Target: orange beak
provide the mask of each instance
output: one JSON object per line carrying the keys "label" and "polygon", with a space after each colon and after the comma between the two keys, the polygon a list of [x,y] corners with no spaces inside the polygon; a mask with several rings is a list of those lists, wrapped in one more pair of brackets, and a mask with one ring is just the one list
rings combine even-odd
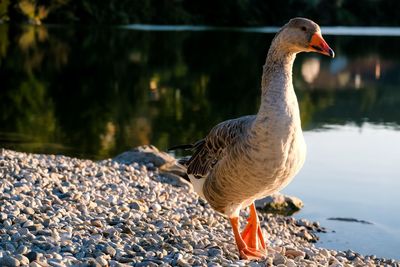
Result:
{"label": "orange beak", "polygon": [[321,33],[314,33],[312,36],[309,46],[309,48],[318,53],[320,53],[331,57],[334,58],[335,54],[334,52],[329,46],[320,34]]}

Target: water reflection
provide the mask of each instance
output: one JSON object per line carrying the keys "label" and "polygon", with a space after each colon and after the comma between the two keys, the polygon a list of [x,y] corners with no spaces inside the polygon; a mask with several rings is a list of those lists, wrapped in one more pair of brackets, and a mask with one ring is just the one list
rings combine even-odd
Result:
{"label": "water reflection", "polygon": [[[172,144],[192,141],[203,136],[212,126],[223,120],[256,112],[258,106],[260,77],[267,49],[274,34],[239,32],[210,31],[202,32],[153,32],[118,29],[110,29],[16,26],[0,25],[0,77],[2,89],[0,93],[0,141],[3,146],[25,151],[59,153],[83,157],[100,158],[109,157],[136,145],[152,143],[164,149]],[[302,53],[295,62],[294,81],[301,107],[303,126],[306,130],[320,128],[327,124],[345,124],[352,121],[360,126],[363,122],[400,124],[400,93],[396,85],[400,83],[399,39],[387,37],[355,37],[327,36],[327,40],[337,53],[338,58],[332,60],[319,56]]]}
{"label": "water reflection", "polygon": [[304,80],[306,82],[310,84],[314,84],[313,83],[318,76],[320,71],[320,59],[318,58],[310,58],[304,60],[301,69],[301,73]]}

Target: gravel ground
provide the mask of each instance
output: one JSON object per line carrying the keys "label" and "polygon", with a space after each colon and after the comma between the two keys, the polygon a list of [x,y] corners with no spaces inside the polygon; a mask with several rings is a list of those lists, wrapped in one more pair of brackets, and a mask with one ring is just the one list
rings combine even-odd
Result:
{"label": "gravel ground", "polygon": [[151,163],[141,164],[136,162],[129,165],[120,164],[111,160],[96,162],[60,156],[28,154],[1,149],[0,154],[0,176],[2,180],[0,186],[0,266],[264,266],[399,266],[399,262],[361,255],[352,251],[341,252],[315,247],[311,242],[320,228],[317,223],[274,215],[265,215],[262,219],[262,227],[265,231],[269,245],[269,255],[267,259],[259,262],[239,260],[230,226],[227,220],[215,212],[184,184],[173,181],[171,177],[159,174],[157,169]]}

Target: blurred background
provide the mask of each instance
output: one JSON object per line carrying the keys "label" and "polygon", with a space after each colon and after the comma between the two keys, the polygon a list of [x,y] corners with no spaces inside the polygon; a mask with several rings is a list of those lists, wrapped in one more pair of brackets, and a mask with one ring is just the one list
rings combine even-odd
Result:
{"label": "blurred background", "polygon": [[[344,250],[349,248],[362,253],[400,259],[400,205],[398,198],[400,183],[400,30],[399,1],[379,0],[357,1],[297,0],[265,1],[257,0],[215,1],[151,0],[134,1],[120,0],[101,1],[91,0],[19,1],[1,0],[0,9],[0,147],[26,152],[59,154],[97,160],[111,157],[138,145],[153,144],[163,150],[173,145],[193,142],[203,137],[216,124],[224,120],[256,113],[260,99],[260,78],[267,51],[275,31],[292,17],[305,16],[322,25],[322,34],[338,56],[334,59],[315,54],[299,54],[294,65],[294,86],[298,97],[308,150],[307,161],[302,171],[283,193],[298,195],[305,203],[305,207],[296,217],[320,221],[329,233],[320,235],[322,246]],[[346,223],[327,219],[331,217],[357,218],[373,224]]]}
{"label": "blurred background", "polygon": [[111,0],[106,1],[86,0],[77,1],[69,0],[1,0],[0,5],[0,19],[18,22],[29,20],[34,23],[39,23],[43,21],[47,23],[69,23],[102,24],[108,25],[113,24],[131,24],[135,23],[148,24],[177,24],[227,26],[244,26],[281,25],[287,22],[288,18],[299,16],[309,17],[323,25],[355,25],[360,26],[375,25],[397,26],[400,22],[398,11],[400,7],[400,2],[395,0],[282,0],[276,1],[254,0],[232,0],[228,1],[220,0]]}

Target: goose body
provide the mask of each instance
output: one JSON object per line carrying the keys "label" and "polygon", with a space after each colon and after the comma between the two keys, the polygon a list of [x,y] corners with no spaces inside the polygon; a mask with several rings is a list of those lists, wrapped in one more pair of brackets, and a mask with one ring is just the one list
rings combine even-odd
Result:
{"label": "goose body", "polygon": [[[239,251],[242,258],[259,258],[266,254],[265,244],[255,211],[254,200],[267,196],[285,187],[300,170],[305,160],[306,148],[302,132],[299,107],[292,83],[292,68],[297,53],[304,51],[309,52],[314,51],[333,57],[333,52],[322,38],[318,25],[308,19],[296,18],[289,21],[276,35],[271,44],[263,70],[261,86],[261,103],[257,115],[246,116],[222,122],[214,127],[205,138],[192,145],[193,154],[190,159],[184,162],[187,169],[187,173],[197,193],[208,201],[214,209],[230,218]],[[240,209],[250,206],[250,217],[248,225],[241,234],[238,230],[238,220]]]}

